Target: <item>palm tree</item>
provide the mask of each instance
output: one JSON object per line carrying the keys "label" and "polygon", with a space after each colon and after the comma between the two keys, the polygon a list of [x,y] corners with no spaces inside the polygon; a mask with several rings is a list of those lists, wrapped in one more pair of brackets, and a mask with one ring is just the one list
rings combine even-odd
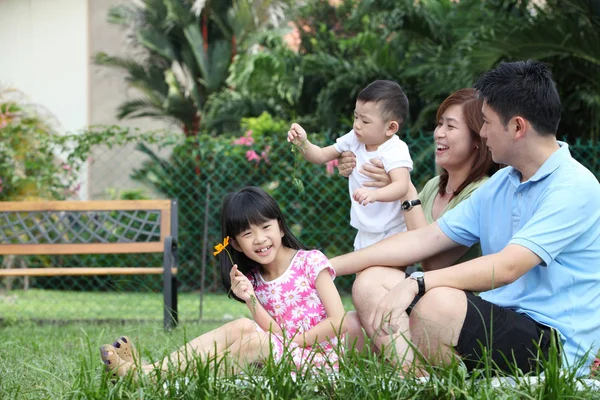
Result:
{"label": "palm tree", "polygon": [[174,121],[181,125],[186,136],[194,136],[199,132],[203,109],[210,95],[223,89],[233,57],[240,51],[247,49],[254,33],[269,26],[274,26],[282,23],[286,1],[259,0],[142,0],[137,2],[114,6],[109,13],[109,22],[126,28],[128,40],[133,50],[132,55],[127,57],[112,56],[104,53],[97,54],[95,60],[97,64],[122,69],[127,73],[127,82],[140,93],[140,97],[125,102],[119,106],[117,118],[130,118],[149,117]]}
{"label": "palm tree", "polygon": [[473,54],[473,65],[481,71],[492,67],[500,61],[535,59],[547,62],[551,67],[563,101],[563,118],[558,132],[570,136],[588,138],[594,141],[600,139],[600,0],[549,0],[530,7],[529,17],[514,27],[499,27],[493,35],[479,44]]}

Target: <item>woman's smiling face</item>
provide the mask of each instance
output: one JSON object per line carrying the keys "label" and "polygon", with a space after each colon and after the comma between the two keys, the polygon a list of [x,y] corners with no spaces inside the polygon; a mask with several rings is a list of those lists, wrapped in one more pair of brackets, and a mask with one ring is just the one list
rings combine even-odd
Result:
{"label": "woman's smiling face", "polygon": [[452,105],[445,110],[440,119],[434,132],[434,137],[436,145],[435,159],[437,164],[444,169],[449,170],[457,168],[461,168],[468,162],[474,159],[477,144],[473,139],[464,117],[462,105]]}

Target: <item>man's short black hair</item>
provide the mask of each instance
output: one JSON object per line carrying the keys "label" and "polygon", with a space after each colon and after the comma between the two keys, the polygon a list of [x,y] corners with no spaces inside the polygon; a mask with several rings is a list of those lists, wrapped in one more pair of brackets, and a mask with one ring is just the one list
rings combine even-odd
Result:
{"label": "man's short black hair", "polygon": [[363,89],[357,97],[357,101],[366,102],[375,102],[378,106],[383,120],[388,121],[394,120],[398,122],[400,128],[406,120],[408,116],[409,103],[407,98],[401,87],[397,82],[389,80],[376,80]]}
{"label": "man's short black hair", "polygon": [[561,104],[557,89],[551,73],[546,64],[538,61],[529,60],[525,61],[500,63],[497,68],[483,73],[477,80],[474,86],[485,101],[500,117],[505,126],[513,116],[521,116],[528,120],[540,135],[556,135],[561,115]]}

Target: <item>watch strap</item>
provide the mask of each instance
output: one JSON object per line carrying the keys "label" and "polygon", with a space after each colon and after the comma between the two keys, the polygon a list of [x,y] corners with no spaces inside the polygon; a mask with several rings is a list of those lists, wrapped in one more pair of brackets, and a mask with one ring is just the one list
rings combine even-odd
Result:
{"label": "watch strap", "polygon": [[418,286],[418,295],[421,296],[425,294],[425,289],[424,274],[421,272],[414,272],[414,273],[409,276],[409,277],[417,282]]}

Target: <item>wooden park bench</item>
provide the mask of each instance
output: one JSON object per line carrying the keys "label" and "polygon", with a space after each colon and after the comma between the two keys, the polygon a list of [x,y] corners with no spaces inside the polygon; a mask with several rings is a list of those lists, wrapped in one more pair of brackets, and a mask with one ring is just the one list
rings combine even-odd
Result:
{"label": "wooden park bench", "polygon": [[163,266],[98,267],[89,266],[83,268],[73,267],[11,268],[0,269],[0,277],[65,276],[136,275],[163,274],[164,314],[164,325],[167,329],[176,326],[178,322],[176,277],[178,257],[177,246],[177,202],[172,200],[112,200],[108,201],[64,201],[0,202],[0,256],[6,257],[40,255],[126,254],[131,253],[163,253]]}

